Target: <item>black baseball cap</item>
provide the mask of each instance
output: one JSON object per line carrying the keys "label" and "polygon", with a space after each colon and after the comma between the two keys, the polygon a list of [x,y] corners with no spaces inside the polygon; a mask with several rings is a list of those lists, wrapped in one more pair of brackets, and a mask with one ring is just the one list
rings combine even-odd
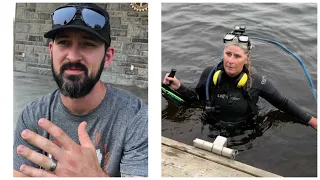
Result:
{"label": "black baseball cap", "polygon": [[[55,11],[64,7],[71,7],[88,8],[100,13],[100,14],[104,16],[106,20],[105,25],[100,29],[94,29],[90,27],[85,24],[82,19],[77,18],[74,20],[65,25],[55,24],[52,21],[52,29],[46,33],[44,35],[45,38],[54,39],[57,33],[62,30],[69,28],[73,28],[80,29],[86,31],[95,35],[103,41],[104,41],[109,47],[111,43],[110,32],[110,28],[109,15],[107,11],[97,5],[93,3],[69,3],[64,6],[57,8]],[[53,14],[52,12],[52,18],[53,16],[54,12]]]}

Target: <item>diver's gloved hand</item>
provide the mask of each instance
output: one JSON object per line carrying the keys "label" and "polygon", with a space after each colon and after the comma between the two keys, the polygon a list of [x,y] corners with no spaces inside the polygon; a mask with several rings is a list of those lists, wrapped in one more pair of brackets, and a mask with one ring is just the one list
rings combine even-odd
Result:
{"label": "diver's gloved hand", "polygon": [[181,84],[179,80],[174,76],[173,78],[171,77],[169,77],[169,73],[167,73],[164,78],[163,83],[164,84],[169,85],[170,88],[176,90],[181,86]]}

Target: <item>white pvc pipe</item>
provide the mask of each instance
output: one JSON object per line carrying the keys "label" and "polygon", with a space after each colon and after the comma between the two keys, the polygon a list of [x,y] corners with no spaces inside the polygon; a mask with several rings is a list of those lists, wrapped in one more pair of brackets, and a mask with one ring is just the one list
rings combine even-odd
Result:
{"label": "white pvc pipe", "polygon": [[213,143],[212,143],[196,138],[193,142],[195,147],[209,151],[214,153],[218,155],[224,156],[233,159],[235,159],[235,157],[238,153],[238,151],[236,150],[225,147],[227,143],[227,138],[220,136],[219,135]]}
{"label": "white pvc pipe", "polygon": [[223,147],[214,145],[211,152],[216,153],[214,154],[222,155],[222,151]]}
{"label": "white pvc pipe", "polygon": [[225,147],[222,149],[222,156],[228,157],[232,159],[235,159],[235,157],[238,153],[238,151],[236,150]]}
{"label": "white pvc pipe", "polygon": [[213,143],[212,143],[205,141],[204,141],[202,149],[209,151],[211,151],[213,146]]}
{"label": "white pvc pipe", "polygon": [[196,138],[197,139],[193,140],[194,146],[198,148],[202,149],[204,141],[205,140],[203,140]]}

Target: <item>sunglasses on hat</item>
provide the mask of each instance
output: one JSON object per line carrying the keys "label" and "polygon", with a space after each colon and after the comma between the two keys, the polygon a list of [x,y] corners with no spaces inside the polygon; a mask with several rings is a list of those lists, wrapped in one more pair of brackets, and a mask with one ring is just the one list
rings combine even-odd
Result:
{"label": "sunglasses on hat", "polygon": [[52,22],[53,26],[63,26],[68,24],[72,21],[79,18],[89,27],[95,30],[100,30],[107,24],[109,19],[103,15],[99,12],[89,7],[77,6],[67,6],[56,9],[51,15],[52,17]]}

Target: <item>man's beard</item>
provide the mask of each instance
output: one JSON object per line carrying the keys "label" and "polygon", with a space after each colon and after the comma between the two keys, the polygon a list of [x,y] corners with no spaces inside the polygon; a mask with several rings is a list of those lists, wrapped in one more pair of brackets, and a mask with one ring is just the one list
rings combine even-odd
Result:
{"label": "man's beard", "polygon": [[[69,97],[75,99],[83,97],[89,94],[95,85],[99,80],[103,71],[104,67],[105,60],[105,56],[104,56],[97,73],[93,72],[89,75],[88,74],[88,68],[84,65],[79,62],[75,63],[69,63],[69,62],[62,65],[60,69],[60,74],[57,75],[54,69],[53,64],[53,58],[52,56],[51,63],[51,68],[54,79],[59,87],[60,91],[64,96]],[[66,75],[65,76],[64,71],[72,67],[84,71],[80,74],[76,75]]]}

